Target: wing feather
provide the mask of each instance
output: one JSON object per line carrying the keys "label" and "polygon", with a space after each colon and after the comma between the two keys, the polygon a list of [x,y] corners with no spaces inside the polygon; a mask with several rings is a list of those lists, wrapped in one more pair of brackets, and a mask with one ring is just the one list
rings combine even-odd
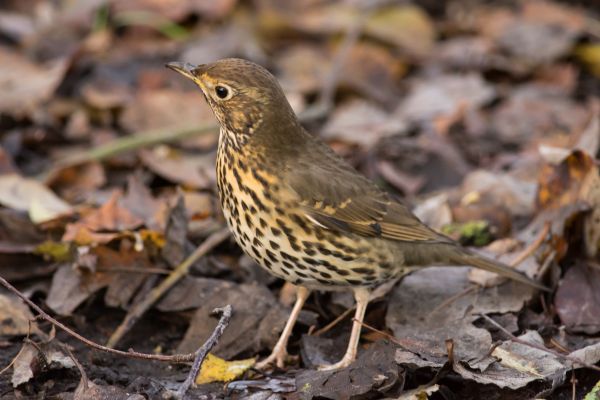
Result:
{"label": "wing feather", "polygon": [[448,242],[448,239],[432,230],[421,222],[404,204],[394,200],[385,192],[357,172],[350,166],[327,148],[313,154],[287,170],[284,180],[308,218],[317,224],[328,229],[348,232],[371,237],[380,237],[392,240],[407,241],[423,241]]}

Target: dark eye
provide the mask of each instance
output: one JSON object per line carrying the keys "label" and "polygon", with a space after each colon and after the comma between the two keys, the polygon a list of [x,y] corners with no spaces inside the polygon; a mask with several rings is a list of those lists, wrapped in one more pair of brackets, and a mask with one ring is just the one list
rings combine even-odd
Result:
{"label": "dark eye", "polygon": [[229,91],[226,87],[222,86],[216,86],[215,88],[215,92],[218,97],[222,99],[226,98],[228,96],[229,92]]}

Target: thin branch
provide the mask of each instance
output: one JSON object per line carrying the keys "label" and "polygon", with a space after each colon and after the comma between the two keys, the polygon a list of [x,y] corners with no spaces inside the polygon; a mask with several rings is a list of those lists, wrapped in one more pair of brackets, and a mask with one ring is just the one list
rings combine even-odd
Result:
{"label": "thin branch", "polygon": [[170,128],[146,131],[140,132],[113,140],[103,145],[96,147],[84,152],[65,157],[56,161],[56,168],[60,169],[91,161],[98,161],[130,151],[157,144],[173,142],[210,133],[218,129],[218,125],[213,123],[198,125],[175,128],[171,127]]}
{"label": "thin branch", "polygon": [[208,339],[196,353],[197,354],[192,367],[186,379],[175,394],[177,399],[183,399],[184,395],[194,382],[200,370],[202,364],[209,351],[215,346],[230,322],[232,311],[231,305],[227,305],[224,307],[213,310],[213,314],[221,314],[221,317],[217,325]]}
{"label": "thin branch", "polygon": [[136,352],[132,350],[126,351],[117,350],[106,347],[92,341],[82,336],[57,320],[52,317],[34,303],[22,293],[5,280],[4,278],[0,277],[0,284],[21,299],[30,307],[38,313],[40,317],[49,322],[66,333],[90,347],[103,352],[110,353],[131,358],[162,361],[175,363],[188,362],[194,360],[196,353],[169,355],[160,355],[141,353]]}
{"label": "thin branch", "polygon": [[[25,346],[23,345],[18,352],[13,358],[9,364],[1,370],[0,371],[0,375],[1,375],[11,368],[10,367],[16,362],[16,361],[24,350]],[[28,322],[28,331],[26,336],[23,341],[27,341],[29,339],[31,332],[32,322],[30,319]]]}
{"label": "thin branch", "polygon": [[351,314],[355,309],[355,307],[350,307],[328,324],[322,328],[312,334],[312,336],[319,336],[329,331],[339,323]]}
{"label": "thin branch", "polygon": [[512,267],[516,267],[517,266],[530,256],[542,245],[550,231],[551,226],[549,222],[546,222],[540,233],[536,239],[536,240],[531,243],[512,260],[509,265]]}
{"label": "thin branch", "polygon": [[483,318],[494,326],[508,336],[511,341],[516,343],[536,349],[553,355],[558,358],[570,361],[575,364],[578,364],[587,368],[595,370],[600,372],[600,367],[587,363],[577,358],[567,354],[563,354],[554,350],[548,348],[542,345],[540,345],[523,340],[515,336],[498,323],[488,316],[484,314],[478,314]]}
{"label": "thin branch", "polygon": [[223,228],[210,236],[189,256],[166,277],[159,285],[155,287],[139,302],[134,305],[129,311],[125,318],[108,340],[106,346],[113,349],[121,339],[151,306],[157,301],[172,287],[187,274],[194,262],[203,256],[230,236],[228,228]]}

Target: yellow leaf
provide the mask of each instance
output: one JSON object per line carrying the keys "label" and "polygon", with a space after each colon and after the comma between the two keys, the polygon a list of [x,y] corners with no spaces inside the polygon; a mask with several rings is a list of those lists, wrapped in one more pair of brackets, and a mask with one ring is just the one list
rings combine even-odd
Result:
{"label": "yellow leaf", "polygon": [[42,243],[35,248],[34,253],[37,254],[50,257],[54,261],[59,262],[63,262],[71,260],[71,247],[70,243],[62,242],[56,242],[49,240]]}
{"label": "yellow leaf", "polygon": [[594,44],[586,44],[578,46],[575,51],[575,54],[580,61],[587,66],[590,72],[596,76],[600,78],[600,43],[596,43]]}
{"label": "yellow leaf", "polygon": [[233,361],[227,361],[209,353],[206,357],[203,363],[200,371],[196,379],[196,384],[202,384],[214,382],[228,382],[237,378],[247,371],[255,362],[255,358]]}

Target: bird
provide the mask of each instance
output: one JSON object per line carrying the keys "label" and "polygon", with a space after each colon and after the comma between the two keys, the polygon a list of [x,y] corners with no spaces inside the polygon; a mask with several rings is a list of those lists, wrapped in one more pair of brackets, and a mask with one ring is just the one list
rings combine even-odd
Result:
{"label": "bird", "polygon": [[293,110],[276,78],[264,67],[244,59],[228,58],[205,64],[196,65],[184,62],[170,62],[166,66],[188,78],[199,87],[220,125],[216,162],[217,190],[223,214],[235,241],[251,259],[274,275],[297,286],[295,303],[279,338],[270,355],[255,366],[259,369],[285,366],[288,340],[303,305],[313,290],[351,290],[357,303],[347,351],[339,362],[318,367],[322,370],[335,370],[347,367],[356,359],[362,323],[372,289],[387,281],[401,277],[419,268],[436,265],[470,266],[493,272],[539,289],[546,289],[542,284],[499,262],[475,253],[427,226],[416,217],[404,203],[397,200],[361,174],[318,138],[305,130]]}

